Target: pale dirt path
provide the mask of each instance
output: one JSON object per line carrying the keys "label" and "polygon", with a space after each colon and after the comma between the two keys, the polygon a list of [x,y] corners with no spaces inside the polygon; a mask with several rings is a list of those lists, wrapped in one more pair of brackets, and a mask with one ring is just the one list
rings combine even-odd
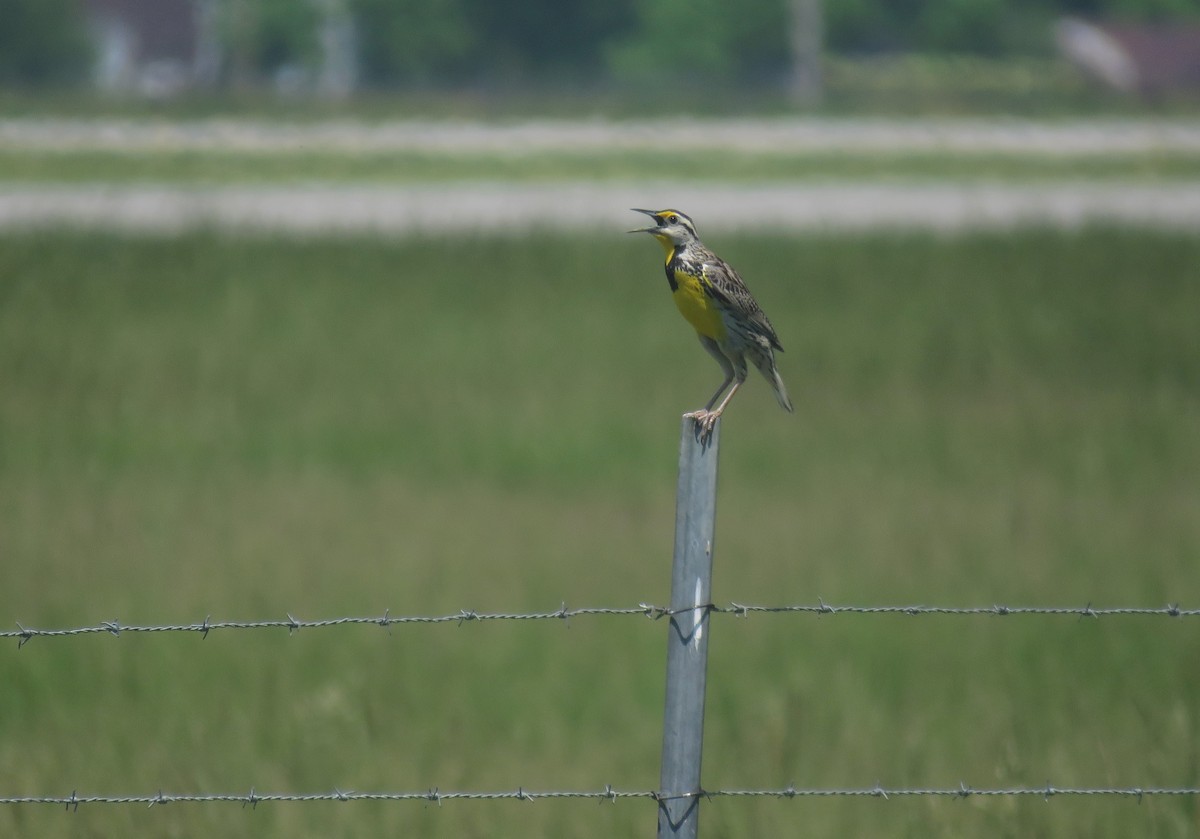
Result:
{"label": "pale dirt path", "polygon": [[0,229],[53,229],[66,227],[171,234],[205,227],[226,232],[271,232],[300,235],[334,233],[431,234],[516,233],[532,229],[619,232],[638,223],[629,206],[680,207],[695,216],[702,230],[861,230],[887,228],[951,231],[1031,226],[1073,229],[1093,222],[1200,231],[1200,182],[1171,185],[1127,183],[1057,183],[1041,185],[989,183],[754,185],[602,182],[538,184],[462,183],[396,187],[329,185],[236,187],[0,185]]}
{"label": "pale dirt path", "polygon": [[835,119],[794,117],[769,119],[545,120],[490,122],[415,120],[366,122],[349,120],[287,123],[239,119],[176,121],[117,119],[0,119],[0,149],[93,150],[136,152],[177,151],[275,152],[292,151],[357,153],[400,151],[524,155],[555,151],[593,152],[669,148],[801,153],[827,151],[898,153],[978,152],[1003,154],[1080,155],[1200,152],[1200,119],[1147,120],[1096,119],[1048,122],[1019,119],[931,119],[893,120],[854,118]]}

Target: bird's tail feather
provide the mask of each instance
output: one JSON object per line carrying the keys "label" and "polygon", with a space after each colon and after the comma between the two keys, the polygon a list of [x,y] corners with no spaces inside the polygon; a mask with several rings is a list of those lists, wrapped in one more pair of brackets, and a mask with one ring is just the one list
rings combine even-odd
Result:
{"label": "bird's tail feather", "polygon": [[785,386],[777,370],[773,370],[773,379],[772,384],[778,401],[782,408],[789,412],[794,412],[794,408],[788,394]]}
{"label": "bird's tail feather", "polygon": [[759,359],[755,359],[756,366],[771,385],[778,401],[782,408],[789,412],[794,412],[794,408],[782,379],[771,355],[767,355]]}

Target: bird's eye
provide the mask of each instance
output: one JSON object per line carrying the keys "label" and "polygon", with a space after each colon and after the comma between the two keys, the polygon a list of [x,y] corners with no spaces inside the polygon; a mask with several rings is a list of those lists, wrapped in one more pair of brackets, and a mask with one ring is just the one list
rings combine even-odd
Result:
{"label": "bird's eye", "polygon": [[669,223],[673,224],[678,223],[679,219],[677,215],[672,214],[668,218]]}

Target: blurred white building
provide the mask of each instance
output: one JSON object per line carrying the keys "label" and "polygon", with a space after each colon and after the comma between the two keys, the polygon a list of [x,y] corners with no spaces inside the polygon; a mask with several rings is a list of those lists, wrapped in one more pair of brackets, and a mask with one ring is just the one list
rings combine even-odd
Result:
{"label": "blurred white building", "polygon": [[130,92],[151,97],[169,96],[188,88],[210,86],[216,83],[220,67],[221,53],[217,32],[217,0],[85,0],[84,6],[97,48],[97,61],[94,73],[95,82],[103,91]]}
{"label": "blurred white building", "polygon": [[[221,16],[227,0],[84,0],[84,7],[96,46],[95,82],[102,91],[128,93],[155,98],[168,97],[187,90],[217,87],[226,77],[228,52],[222,42]],[[351,94],[358,83],[357,41],[354,22],[343,0],[295,0],[315,3],[319,12],[316,36],[319,51],[318,66],[301,70],[294,67],[280,68],[282,83],[302,88],[334,99]]]}

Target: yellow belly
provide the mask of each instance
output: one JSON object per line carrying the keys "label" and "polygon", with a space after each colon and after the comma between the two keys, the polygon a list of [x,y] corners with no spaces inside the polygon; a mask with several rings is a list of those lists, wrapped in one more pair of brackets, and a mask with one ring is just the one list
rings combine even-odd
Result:
{"label": "yellow belly", "polygon": [[713,300],[704,293],[700,280],[688,274],[678,271],[673,274],[678,285],[673,295],[677,307],[683,316],[701,335],[717,340],[724,340],[726,332],[720,313]]}

